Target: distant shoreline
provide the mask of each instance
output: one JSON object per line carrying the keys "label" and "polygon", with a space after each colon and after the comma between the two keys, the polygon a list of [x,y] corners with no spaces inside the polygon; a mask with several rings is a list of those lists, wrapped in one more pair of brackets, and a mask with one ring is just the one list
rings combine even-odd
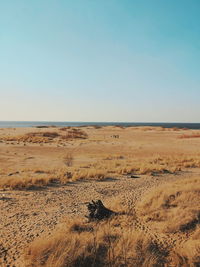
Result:
{"label": "distant shoreline", "polygon": [[43,121],[0,121],[0,128],[15,128],[26,127],[47,126],[54,126],[59,127],[70,126],[74,127],[87,126],[114,126],[129,127],[148,126],[155,127],[174,128],[174,127],[179,128],[196,129],[200,129],[200,123],[164,123],[160,122],[160,123],[140,122],[63,122]]}

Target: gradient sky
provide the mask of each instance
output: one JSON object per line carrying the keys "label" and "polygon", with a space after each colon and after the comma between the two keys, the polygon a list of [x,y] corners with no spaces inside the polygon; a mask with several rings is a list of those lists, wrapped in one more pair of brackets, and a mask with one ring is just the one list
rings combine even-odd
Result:
{"label": "gradient sky", "polygon": [[200,122],[200,0],[194,0],[53,0],[0,0],[0,120],[29,120],[66,121],[99,121],[162,122]]}

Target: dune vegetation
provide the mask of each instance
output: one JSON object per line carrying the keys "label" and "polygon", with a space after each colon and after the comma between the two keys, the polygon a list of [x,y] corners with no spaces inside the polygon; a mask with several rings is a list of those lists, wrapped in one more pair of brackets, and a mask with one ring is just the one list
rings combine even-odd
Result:
{"label": "dune vegetation", "polygon": [[186,139],[191,138],[200,138],[200,133],[194,133],[192,134],[182,134],[179,138],[183,139],[186,138]]}
{"label": "dune vegetation", "polygon": [[61,127],[60,132],[53,130],[55,131],[46,131],[30,132],[20,135],[11,135],[0,137],[1,142],[2,141],[13,142],[42,143],[51,143],[57,141],[66,140],[81,139],[85,139],[87,138],[87,134],[82,130],[81,129],[73,128],[65,127],[67,128],[62,128]]}
{"label": "dune vegetation", "polygon": [[87,222],[86,220],[78,218],[64,221],[52,234],[48,239],[37,239],[26,249],[25,258],[27,266],[50,266],[48,267],[77,266],[199,266],[200,262],[200,204],[200,177],[191,180],[186,178],[184,181],[175,182],[156,189],[145,196],[139,202],[136,209],[130,205],[123,207],[116,201],[113,202],[112,208],[121,213],[108,220],[100,222]]}
{"label": "dune vegetation", "polygon": [[0,181],[0,188],[17,189],[30,189],[36,187],[42,187],[55,184],[65,184],[70,182],[91,179],[106,179],[110,177],[119,177],[125,175],[150,175],[173,174],[177,173],[188,168],[195,168],[200,167],[200,155],[190,156],[186,156],[172,157],[174,156],[167,157],[155,156],[151,158],[143,159],[137,159],[125,157],[121,155],[108,155],[102,159],[91,163],[73,166],[74,158],[72,154],[67,154],[62,158],[65,166],[61,168],[26,168],[10,174],[2,173]]}
{"label": "dune vegetation", "polygon": [[[108,127],[62,127],[6,129],[1,129],[0,140],[1,151],[0,156],[1,164],[0,169],[1,215],[6,233],[12,238],[0,237],[4,246],[0,260],[0,264],[32,267],[97,266],[161,266],[196,267],[200,265],[200,205],[200,178],[198,173],[200,165],[199,138],[194,138],[189,136],[197,135],[198,131],[182,129],[168,129],[160,127],[136,127],[124,128],[116,126]],[[91,199],[106,201],[107,207],[119,213],[109,219],[97,222],[85,220],[83,204]]]}
{"label": "dune vegetation", "polygon": [[0,181],[0,188],[9,189],[31,189],[35,187],[42,187],[55,184],[66,184],[70,182],[83,180],[94,179],[100,180],[112,177],[112,178],[129,175],[150,175],[173,174],[177,173],[188,168],[193,168],[200,167],[200,156],[188,157],[183,156],[177,157],[167,157],[163,158],[159,156],[155,156],[150,159],[139,160],[130,158],[126,158],[121,155],[115,156],[108,155],[103,159],[86,165],[82,164],[79,166],[73,166],[74,157],[70,154],[66,154],[63,159],[65,166],[61,168],[44,168],[36,169],[32,168],[28,169],[22,169],[19,171],[12,173],[3,175],[2,173]]}

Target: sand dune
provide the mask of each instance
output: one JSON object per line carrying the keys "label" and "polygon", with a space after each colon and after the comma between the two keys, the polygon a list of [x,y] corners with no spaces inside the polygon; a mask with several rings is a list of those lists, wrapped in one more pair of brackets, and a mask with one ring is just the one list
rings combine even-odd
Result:
{"label": "sand dune", "polygon": [[[100,199],[110,208],[114,203],[118,203],[114,209],[121,211],[131,209],[132,215],[112,219],[110,231],[118,231],[114,225],[118,224],[128,231],[133,230],[132,239],[127,239],[127,243],[136,240],[144,243],[140,250],[127,248],[127,259],[121,256],[122,250],[122,240],[126,240],[124,234],[117,233],[120,237],[118,243],[114,243],[118,248],[115,259],[107,256],[103,258],[108,262],[95,262],[103,266],[112,261],[112,266],[119,266],[125,260],[126,266],[147,266],[138,261],[139,253],[149,253],[145,260],[159,266],[197,266],[199,259],[194,251],[199,249],[198,207],[200,155],[199,150],[200,138],[192,138],[199,135],[198,131],[149,127],[126,128],[112,127],[98,127],[63,128],[31,128],[1,129],[0,134],[0,160],[1,164],[0,175],[0,253],[1,257],[0,261],[2,266],[46,266],[74,266],[77,259],[72,257],[71,263],[66,261],[66,257],[70,257],[71,250],[66,245],[67,239],[61,240],[65,246],[60,249],[59,254],[56,249],[48,251],[48,257],[44,261],[44,252],[50,241],[52,245],[59,232],[63,233],[63,227],[69,219],[74,223],[78,217],[82,224],[87,225],[84,217],[87,212],[85,202]],[[149,250],[149,240],[152,240],[157,252],[151,254]],[[91,241],[90,233],[83,233],[88,245]],[[182,231],[182,227],[192,222],[194,226]],[[177,192],[182,192],[180,201],[175,197]],[[86,252],[80,249],[78,257]],[[67,228],[68,236],[72,235],[71,230]],[[186,219],[178,220],[179,214]],[[100,241],[103,235],[102,230],[98,230],[101,236]],[[195,202],[196,212],[191,204]],[[106,221],[102,228],[108,226]],[[56,258],[54,252],[61,258]],[[75,266],[89,266],[81,264]],[[94,256],[91,251],[90,258]],[[172,198],[167,201],[167,196]],[[185,213],[180,213],[183,208]],[[187,134],[187,138],[181,138]]]}

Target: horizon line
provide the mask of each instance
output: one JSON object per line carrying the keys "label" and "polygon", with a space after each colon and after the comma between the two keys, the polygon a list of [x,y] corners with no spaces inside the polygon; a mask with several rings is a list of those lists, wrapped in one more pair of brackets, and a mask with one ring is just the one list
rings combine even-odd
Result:
{"label": "horizon line", "polygon": [[58,120],[54,121],[48,120],[29,120],[31,121],[25,120],[0,120],[0,122],[45,122],[43,123],[49,122],[47,123],[51,122],[60,123],[64,122],[69,123],[175,123],[179,124],[185,123],[190,124],[199,124],[200,122],[190,122],[170,121],[157,121],[159,122],[153,121],[62,121]]}

